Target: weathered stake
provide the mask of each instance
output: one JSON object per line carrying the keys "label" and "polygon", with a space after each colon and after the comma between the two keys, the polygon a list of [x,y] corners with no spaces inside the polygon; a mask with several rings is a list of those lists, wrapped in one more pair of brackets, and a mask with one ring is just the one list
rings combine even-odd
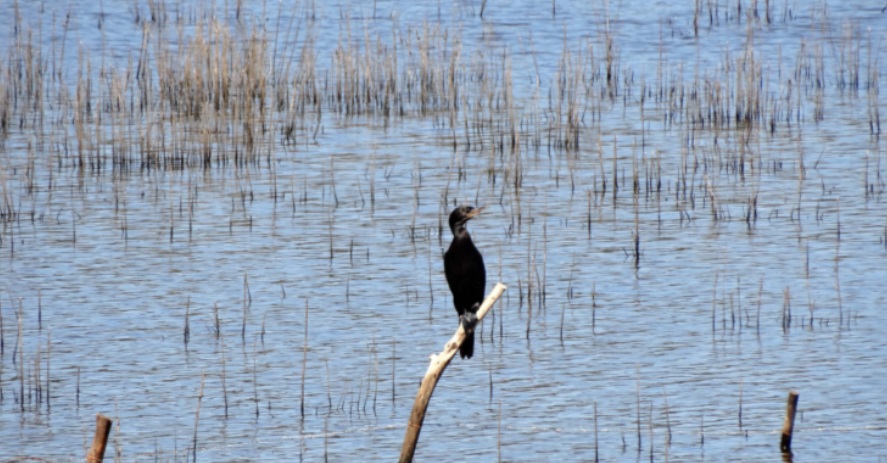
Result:
{"label": "weathered stake", "polygon": [[[466,333],[461,322],[456,332],[446,344],[442,353],[431,355],[431,362],[421,384],[415,400],[406,430],[404,441],[399,461],[403,463],[412,462],[421,429],[429,402],[438,381],[446,368],[465,339]],[[478,323],[482,320],[503,293],[507,287],[501,283],[497,283],[491,292],[486,298],[476,314]]]}
{"label": "weathered stake", "polygon": [[783,453],[791,453],[791,443],[793,431],[793,428],[799,395],[796,391],[790,391],[788,396],[787,403],[786,413],[783,425],[780,448]]}
{"label": "weathered stake", "polygon": [[96,429],[93,442],[86,459],[87,463],[102,463],[108,440],[111,430],[113,421],[109,418],[101,414],[96,414]]}

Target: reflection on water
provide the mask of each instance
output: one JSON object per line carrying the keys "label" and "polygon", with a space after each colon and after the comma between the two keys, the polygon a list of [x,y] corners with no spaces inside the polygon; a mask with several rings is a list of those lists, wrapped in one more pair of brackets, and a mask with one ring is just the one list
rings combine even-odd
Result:
{"label": "reflection on water", "polygon": [[[437,387],[416,455],[424,461],[501,460],[776,460],[786,393],[800,391],[794,461],[863,460],[884,453],[884,324],[879,322],[881,267],[887,244],[879,131],[882,15],[874,6],[772,7],[770,24],[761,5],[706,3],[695,35],[692,7],[646,2],[534,5],[487,4],[481,21],[478,3],[299,7],[287,12],[167,5],[164,10],[113,3],[58,6],[6,5],[4,49],[19,49],[26,25],[43,68],[12,59],[4,64],[2,175],[2,360],[0,364],[0,460],[27,455],[57,461],[81,460],[98,411],[116,419],[109,455],[120,461],[184,461],[197,426],[198,460],[394,460],[400,449],[406,420],[429,354],[439,350],[458,325],[443,274],[447,213],[455,203],[484,204],[488,210],[472,224],[472,236],[487,261],[488,279],[510,287],[482,328],[472,361],[454,361]],[[261,62],[275,63],[273,73],[250,81],[257,69],[230,68],[230,87],[198,80],[176,49],[201,37],[249,56],[246,36],[268,38]],[[45,100],[22,105],[31,90],[12,85],[23,69],[40,69]],[[223,89],[263,81],[240,95],[218,96]],[[188,108],[183,97],[206,90],[207,100]],[[153,74],[127,76],[142,61]],[[92,94],[77,84],[93,71]],[[199,418],[196,396],[206,375]],[[164,62],[182,64],[164,77]],[[189,87],[159,89],[158,81]],[[139,94],[142,81],[156,96]]]}

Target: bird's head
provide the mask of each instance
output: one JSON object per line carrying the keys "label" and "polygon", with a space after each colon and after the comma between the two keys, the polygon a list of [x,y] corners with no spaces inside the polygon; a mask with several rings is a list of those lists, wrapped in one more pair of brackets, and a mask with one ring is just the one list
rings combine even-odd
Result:
{"label": "bird's head", "polygon": [[460,229],[463,228],[468,221],[479,214],[485,207],[480,207],[476,208],[469,206],[460,206],[452,211],[449,218],[449,225],[454,234]]}

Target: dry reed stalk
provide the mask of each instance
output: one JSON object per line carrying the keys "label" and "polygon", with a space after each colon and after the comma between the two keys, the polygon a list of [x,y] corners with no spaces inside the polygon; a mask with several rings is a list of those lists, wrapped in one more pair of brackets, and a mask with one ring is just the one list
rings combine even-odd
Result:
{"label": "dry reed stalk", "polygon": [[197,401],[197,405],[195,415],[194,429],[192,441],[192,461],[195,462],[197,461],[196,455],[197,453],[197,439],[199,418],[202,401],[204,394],[204,385],[206,374],[202,371],[200,387],[198,394]]}
{"label": "dry reed stalk", "polygon": [[639,201],[639,194],[638,189],[639,187],[637,179],[637,162],[634,163],[635,173],[635,190],[633,195],[634,217],[634,223],[635,227],[634,231],[633,244],[634,266],[636,270],[639,269],[640,253],[640,235],[639,208],[640,210]]}
{"label": "dry reed stalk", "polygon": [[596,399],[593,403],[594,430],[594,447],[595,451],[594,462],[597,463],[599,462],[599,453],[598,430],[598,420],[597,403]]}
{"label": "dry reed stalk", "polygon": [[241,333],[241,337],[243,342],[245,342],[245,335],[248,316],[249,310],[251,306],[251,292],[249,287],[248,278],[248,274],[244,272],[243,287],[242,319]]}
{"label": "dry reed stalk", "polygon": [[372,407],[373,415],[376,416],[376,409],[378,397],[379,386],[381,382],[379,371],[379,367],[378,352],[375,339],[375,335],[373,338],[373,342],[371,351],[372,357],[373,375],[372,373],[374,387],[373,396],[373,403]]}
{"label": "dry reed stalk", "polygon": [[309,309],[307,299],[305,303],[304,330],[303,348],[302,367],[300,387],[300,413],[303,418],[305,414],[305,386],[308,345],[308,319]]}
{"label": "dry reed stalk", "polygon": [[497,461],[500,462],[502,461],[501,450],[502,445],[501,434],[502,409],[501,402],[501,398],[498,402],[497,417]]}
{"label": "dry reed stalk", "polygon": [[[548,253],[547,224],[547,220],[543,220],[543,248],[542,271],[542,275],[539,293],[540,301],[540,307],[544,308],[546,307],[547,293],[547,259]],[[547,204],[544,210],[548,210]],[[538,269],[537,271],[537,279],[538,277]]]}
{"label": "dry reed stalk", "polygon": [[757,303],[756,324],[756,331],[758,338],[760,335],[760,316],[762,301],[762,296],[764,279],[762,277],[759,283],[758,299]]}
{"label": "dry reed stalk", "polygon": [[702,12],[702,0],[694,0],[694,10],[693,19],[692,23],[693,23],[694,36],[698,38],[699,17]]}
{"label": "dry reed stalk", "polygon": [[717,288],[719,273],[719,269],[716,269],[716,271],[713,285],[712,296],[711,320],[712,332],[713,337],[716,330],[716,312],[717,292]]}
{"label": "dry reed stalk", "polygon": [[326,375],[328,405],[328,409],[327,413],[329,414],[333,412],[333,408],[331,390],[331,386],[329,368],[329,359],[324,359]]}
{"label": "dry reed stalk", "polygon": [[649,457],[651,461],[653,460],[654,448],[654,438],[653,415],[653,401],[651,400],[649,405],[648,416],[648,435],[650,443],[649,446]]}
{"label": "dry reed stalk", "polygon": [[704,411],[701,415],[700,420],[700,446],[704,446],[704,442],[705,438],[704,433]]}
{"label": "dry reed stalk", "polygon": [[[39,408],[42,403],[43,396],[41,375],[42,371],[41,362],[41,346],[38,344],[36,353],[33,362],[33,388],[34,404],[36,408]],[[29,403],[30,401],[30,394],[29,395]]]}
{"label": "dry reed stalk", "polygon": [[670,423],[670,409],[668,403],[668,398],[667,389],[663,388],[664,407],[664,411],[666,420],[665,443],[666,460],[671,443],[672,439],[672,433]]}
{"label": "dry reed stalk", "polygon": [[783,291],[783,304],[781,320],[782,329],[784,333],[790,329],[791,325],[791,320],[792,316],[791,311],[791,295],[790,288],[786,287]]}
{"label": "dry reed stalk", "polygon": [[642,442],[641,419],[641,404],[640,391],[639,372],[639,368],[640,367],[636,366],[636,424],[637,446],[638,452],[640,452],[642,448]]}
{"label": "dry reed stalk", "polygon": [[613,191],[613,203],[615,206],[616,202],[617,195],[619,188],[618,176],[617,157],[617,141],[614,135],[613,144],[612,169]]}
{"label": "dry reed stalk", "polygon": [[591,296],[592,298],[592,335],[596,334],[595,329],[596,331],[596,310],[597,306],[596,301],[596,284],[594,281],[592,284]]}
{"label": "dry reed stalk", "polygon": [[527,293],[526,297],[527,301],[527,321],[525,335],[528,342],[529,339],[532,323],[533,304],[532,303],[532,269],[534,264],[531,250],[532,236],[532,227],[529,227],[527,243]]}
{"label": "dry reed stalk", "polygon": [[392,362],[391,381],[392,387],[391,396],[392,406],[396,405],[396,359],[397,361],[396,352],[396,339],[392,339]]}
{"label": "dry reed stalk", "polygon": [[323,434],[324,440],[323,444],[324,454],[324,463],[328,463],[328,459],[329,433],[328,429],[329,425],[329,415],[324,417],[324,427]]}
{"label": "dry reed stalk", "polygon": [[51,356],[51,331],[48,331],[47,335],[46,348],[46,368],[45,391],[46,398],[47,412],[51,412],[51,392],[50,388],[51,380],[50,370]]}
{"label": "dry reed stalk", "polygon": [[744,378],[740,378],[739,393],[738,419],[738,426],[741,431],[743,426],[742,417],[742,409],[743,401],[742,403]]}
{"label": "dry reed stalk", "polygon": [[183,331],[183,335],[185,347],[186,351],[190,338],[190,296],[189,296],[186,303],[186,307],[185,322]]}
{"label": "dry reed stalk", "polygon": [[213,330],[215,336],[217,340],[220,339],[221,335],[220,321],[219,314],[219,309],[217,301],[213,308],[213,315],[214,319]]}
{"label": "dry reed stalk", "polygon": [[814,302],[813,302],[810,290],[810,279],[809,266],[810,254],[809,243],[807,243],[805,251],[805,286],[807,291],[808,299],[808,308],[810,316],[809,326],[812,330],[814,319]]}
{"label": "dry reed stalk", "polygon": [[226,382],[226,362],[224,338],[220,330],[217,329],[216,337],[219,341],[220,345],[220,351],[222,368],[221,377],[221,383],[223,395],[224,411],[224,415],[226,420],[228,417],[228,402]]}
{"label": "dry reed stalk", "polygon": [[[19,299],[19,304],[18,311],[16,312],[18,324],[17,341],[18,364],[19,370],[18,374],[19,378],[19,392],[20,412],[25,412],[25,406],[24,377],[25,379],[23,352],[23,308],[21,299]],[[13,360],[15,364],[15,351],[13,354]]]}
{"label": "dry reed stalk", "polygon": [[[835,285],[837,301],[839,312],[839,327],[843,327],[844,317],[841,293],[839,265],[840,263],[840,203],[838,203],[837,216],[837,236],[835,248],[834,268],[835,278]],[[848,320],[848,326],[849,324],[849,318]]]}
{"label": "dry reed stalk", "polygon": [[255,412],[255,417],[258,419],[260,413],[259,410],[259,403],[257,387],[258,380],[257,379],[257,345],[254,340],[253,353],[253,385]]}

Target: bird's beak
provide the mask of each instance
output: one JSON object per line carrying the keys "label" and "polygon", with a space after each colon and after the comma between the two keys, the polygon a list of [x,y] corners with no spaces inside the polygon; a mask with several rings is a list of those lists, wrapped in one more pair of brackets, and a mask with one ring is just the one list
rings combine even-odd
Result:
{"label": "bird's beak", "polygon": [[471,219],[480,214],[486,207],[487,206],[484,206],[480,207],[474,208],[467,214],[466,219]]}

